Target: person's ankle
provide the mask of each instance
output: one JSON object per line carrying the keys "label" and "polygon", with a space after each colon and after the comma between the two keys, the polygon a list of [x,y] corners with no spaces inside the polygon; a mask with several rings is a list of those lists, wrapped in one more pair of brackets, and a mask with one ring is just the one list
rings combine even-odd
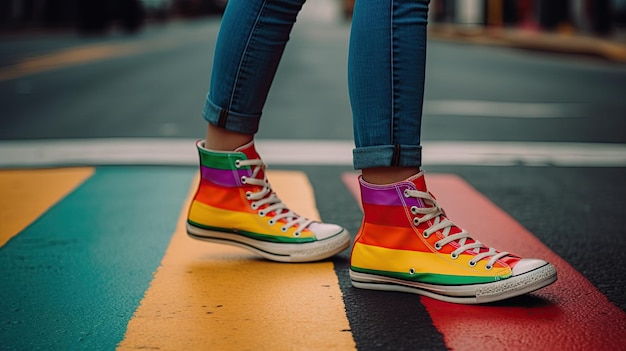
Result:
{"label": "person's ankle", "polygon": [[375,167],[373,168],[367,168],[362,170],[363,179],[367,182],[371,184],[381,185],[395,183],[406,179],[420,172],[420,167]]}
{"label": "person's ankle", "polygon": [[209,124],[207,130],[205,144],[206,149],[218,151],[233,151],[238,148],[249,143],[253,140],[253,135],[240,133],[231,131]]}

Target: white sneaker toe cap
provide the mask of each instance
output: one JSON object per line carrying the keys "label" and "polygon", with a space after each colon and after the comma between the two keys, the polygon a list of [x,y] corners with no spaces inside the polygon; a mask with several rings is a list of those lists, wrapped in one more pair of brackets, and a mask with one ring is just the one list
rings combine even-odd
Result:
{"label": "white sneaker toe cap", "polygon": [[549,263],[543,260],[539,259],[528,258],[524,258],[519,261],[512,269],[512,276],[518,276],[527,273],[549,264]]}
{"label": "white sneaker toe cap", "polygon": [[312,231],[315,235],[318,240],[323,240],[329,238],[338,234],[346,230],[342,227],[334,224],[314,222],[309,225],[308,229]]}

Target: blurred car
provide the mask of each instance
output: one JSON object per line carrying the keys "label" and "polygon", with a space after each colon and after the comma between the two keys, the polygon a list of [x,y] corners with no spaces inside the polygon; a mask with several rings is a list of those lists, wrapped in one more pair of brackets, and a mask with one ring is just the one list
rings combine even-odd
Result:
{"label": "blurred car", "polygon": [[342,8],[344,16],[347,19],[351,19],[352,17],[355,0],[342,0]]}
{"label": "blurred car", "polygon": [[143,26],[144,14],[143,4],[140,0],[112,0],[107,1],[94,1],[96,2],[81,1],[77,2],[76,14],[77,14],[76,24],[79,32],[87,34],[98,34],[106,32],[112,24],[117,23],[121,29],[129,33],[133,33],[139,30]]}
{"label": "blurred car", "polygon": [[209,14],[219,14],[223,13],[225,9],[227,4],[227,0],[175,0],[175,6],[178,12],[185,16],[199,16]]}
{"label": "blurred car", "polygon": [[171,13],[173,5],[173,0],[141,0],[142,5],[144,14],[145,14],[146,18],[153,18],[159,20],[167,20]]}

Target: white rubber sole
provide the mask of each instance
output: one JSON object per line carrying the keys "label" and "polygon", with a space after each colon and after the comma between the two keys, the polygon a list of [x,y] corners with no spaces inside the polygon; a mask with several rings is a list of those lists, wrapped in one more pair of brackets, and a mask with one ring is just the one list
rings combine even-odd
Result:
{"label": "white rubber sole", "polygon": [[215,231],[199,228],[187,223],[187,232],[190,237],[200,240],[210,242],[235,246],[249,250],[269,260],[283,262],[309,262],[322,260],[335,255],[349,247],[351,240],[349,232],[344,229],[340,232],[326,239],[312,242],[296,244],[278,243],[266,242],[254,239],[238,234]]}
{"label": "white rubber sole", "polygon": [[557,271],[551,264],[547,263],[532,271],[500,281],[482,284],[454,286],[435,285],[408,281],[377,275],[355,272],[350,269],[350,278],[354,287],[365,289],[390,291],[405,292],[423,295],[431,298],[448,302],[463,304],[479,304],[499,301],[531,292],[551,284],[557,280]]}

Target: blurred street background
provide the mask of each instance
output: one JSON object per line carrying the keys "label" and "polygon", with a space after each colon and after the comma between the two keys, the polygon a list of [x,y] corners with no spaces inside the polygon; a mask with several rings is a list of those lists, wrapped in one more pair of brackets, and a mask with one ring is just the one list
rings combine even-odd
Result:
{"label": "blurred street background", "polygon": [[[621,262],[626,243],[626,0],[606,0],[444,0],[431,1],[426,86],[422,132],[425,171],[457,175],[504,210],[595,287],[614,309],[599,329],[612,325],[625,337],[626,269]],[[193,141],[203,137],[206,125],[200,114],[209,85],[213,52],[225,0],[121,1],[7,0],[0,3],[0,167],[6,170],[70,166],[175,166],[186,170],[182,177],[191,179],[196,162]],[[343,224],[355,235],[360,223],[361,213],[341,181],[341,175],[351,171],[352,125],[346,78],[352,2],[345,0],[311,0],[306,3],[294,29],[269,96],[257,140],[271,169],[304,171],[311,180],[322,219]],[[415,343],[436,351],[452,347],[449,340],[431,326],[422,333],[400,333],[398,326],[429,322],[425,311],[405,310],[414,297],[365,294],[351,289],[346,275],[348,251],[333,260],[358,350],[415,350]],[[12,289],[4,289],[4,320],[0,321],[0,349],[30,349],[19,336],[46,325],[46,321],[12,323],[23,309],[10,305]],[[8,258],[26,231],[0,249],[4,273],[23,263]],[[47,342],[51,349],[67,349],[63,336],[54,333]],[[560,306],[563,301],[518,300],[520,304]],[[360,315],[363,307],[387,305],[382,314]],[[127,319],[112,334],[113,345],[120,341],[126,326]],[[131,315],[146,287],[126,311]],[[291,150],[307,151],[306,156],[288,155]],[[99,339],[90,345],[112,346]],[[553,310],[542,318],[557,318]],[[156,267],[147,268],[149,277]],[[367,331],[374,324],[377,332]]]}
{"label": "blurred street background", "polygon": [[[119,137],[197,137],[204,123],[198,115],[208,87],[213,47],[225,2],[218,0],[76,2],[65,0],[4,1],[0,13],[0,82],[2,110],[0,139]],[[623,143],[625,138],[623,65],[626,61],[624,34],[626,6],[624,1],[467,1],[432,1],[430,13],[430,36],[426,90],[425,115],[445,116],[424,119],[424,140],[501,140],[599,142]],[[262,138],[294,138],[351,139],[350,113],[345,78],[351,7],[351,0],[319,0],[306,4],[285,55],[265,112],[267,121],[258,135]],[[122,22],[131,14],[135,17],[132,31]],[[329,121],[336,127],[328,129]]]}

